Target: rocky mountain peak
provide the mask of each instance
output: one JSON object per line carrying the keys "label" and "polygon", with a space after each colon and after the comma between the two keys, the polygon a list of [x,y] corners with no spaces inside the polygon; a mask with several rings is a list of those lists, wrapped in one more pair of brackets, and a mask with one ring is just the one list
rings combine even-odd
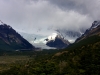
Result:
{"label": "rocky mountain peak", "polygon": [[96,35],[100,35],[100,21],[95,21],[91,24],[93,25],[88,29],[87,29],[83,35],[76,40],[76,42],[80,42],[79,41],[91,36]]}
{"label": "rocky mountain peak", "polygon": [[45,44],[50,47],[54,47],[58,49],[61,49],[66,47],[70,44],[68,40],[66,40],[62,37],[59,35],[57,35],[56,34],[55,39],[51,40],[53,39],[49,40],[51,39],[46,39],[47,43]]}
{"label": "rocky mountain peak", "polygon": [[[35,47],[32,45],[26,40],[17,32],[10,25],[5,24],[1,21],[1,25],[0,25],[0,49],[4,49],[4,47],[5,47],[6,50],[8,48],[8,49],[14,49],[15,51],[16,49],[34,49]],[[3,47],[3,46],[5,46]]]}
{"label": "rocky mountain peak", "polygon": [[98,27],[100,25],[100,21],[98,20],[99,21],[95,21],[93,22],[91,27],[89,28],[92,29]]}

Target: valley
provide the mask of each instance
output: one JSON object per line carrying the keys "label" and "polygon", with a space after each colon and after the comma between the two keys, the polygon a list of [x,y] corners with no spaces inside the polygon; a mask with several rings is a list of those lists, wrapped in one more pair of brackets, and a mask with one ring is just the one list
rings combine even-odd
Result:
{"label": "valley", "polygon": [[100,0],[0,0],[0,75],[100,75]]}
{"label": "valley", "polygon": [[[100,28],[99,24],[94,21],[94,22],[90,28],[94,27],[95,24],[97,27],[96,27],[92,29],[86,30],[86,32],[80,37],[74,42],[76,43],[70,44],[69,43],[68,47],[61,49],[47,49],[35,48],[34,50],[34,45],[32,49],[31,48],[27,49],[27,46],[25,50],[19,47],[21,49],[13,50],[15,49],[10,50],[10,48],[13,48],[13,45],[9,44],[12,46],[7,45],[5,41],[0,42],[3,46],[8,46],[9,48],[7,49],[6,47],[6,49],[2,47],[2,49],[0,49],[0,75],[34,75],[96,75],[94,74],[99,75],[100,73],[99,71],[100,67],[100,33]],[[58,35],[57,39],[62,39],[64,39],[59,36]],[[14,45],[15,48],[18,48],[17,45]],[[60,44],[62,43],[58,42],[58,47]],[[98,24],[98,26],[97,26],[96,24]],[[56,38],[55,41],[56,42]],[[9,39],[8,41],[10,41]],[[28,44],[30,45],[32,44]],[[29,46],[31,47],[33,46]],[[60,40],[57,40],[58,41]]]}
{"label": "valley", "polygon": [[[93,75],[97,74],[98,75],[100,74],[99,70],[100,66],[100,48],[100,36],[99,36],[95,35],[97,36],[92,36],[77,43],[70,45],[68,48],[60,50],[45,50],[39,51],[17,52],[8,53],[9,56],[1,56],[0,58],[1,61],[5,60],[4,61],[8,62],[8,63],[3,63],[4,66],[1,66],[2,70],[4,68],[7,68],[0,72],[0,75],[23,75],[21,74],[28,75],[50,75],[48,74],[55,75],[85,75],[89,75],[87,74]],[[9,65],[9,61],[10,60],[10,66],[6,66]],[[90,41],[93,40],[95,41]],[[12,61],[13,59],[13,63]],[[5,59],[2,59],[3,58]]]}

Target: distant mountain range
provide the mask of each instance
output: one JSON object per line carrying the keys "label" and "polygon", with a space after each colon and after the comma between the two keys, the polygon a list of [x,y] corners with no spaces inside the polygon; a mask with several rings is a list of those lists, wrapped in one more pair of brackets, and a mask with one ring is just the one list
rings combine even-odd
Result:
{"label": "distant mountain range", "polygon": [[[86,33],[82,33],[85,31],[81,29],[81,33],[80,31],[78,32],[70,31],[70,30],[65,32],[65,30],[61,31],[62,30],[55,30],[59,33],[54,33],[53,35],[45,37],[44,36],[36,35],[29,34],[23,33],[21,33],[21,35],[17,32],[10,26],[4,23],[0,20],[0,50],[9,50],[7,49],[11,50],[24,49],[34,49],[36,48],[32,45],[38,45],[36,46],[46,49],[44,48],[48,49],[52,48],[56,48],[60,49],[65,48],[71,43],[69,42],[71,41],[67,40],[66,36],[74,38],[78,37],[76,38],[78,39],[74,42],[76,43],[82,40],[94,35],[99,35],[100,37],[100,21],[95,21],[93,22],[91,27],[84,32]],[[62,33],[63,31],[64,33],[64,34]]]}
{"label": "distant mountain range", "polygon": [[[51,47],[56,47],[56,48],[64,48],[67,47],[70,43],[69,41],[64,39],[65,38],[64,36],[69,36],[69,37],[77,37],[76,41],[75,41],[76,44],[78,42],[91,36],[93,36],[93,35],[99,35],[100,36],[100,21],[95,21],[92,24],[92,26],[89,29],[86,30],[85,33],[84,30],[80,32],[66,31],[66,34],[63,34],[63,33],[62,34],[60,30],[57,30],[59,33],[61,33],[60,35],[57,35],[54,40],[49,40],[46,44],[47,45]],[[64,30],[63,31],[65,33]],[[91,41],[93,41],[92,39]],[[83,33],[84,32],[84,33]]]}
{"label": "distant mountain range", "polygon": [[73,30],[75,29],[72,30],[68,29],[64,28],[66,29],[58,29],[56,30],[57,34],[58,34],[63,37],[63,38],[67,40],[71,43],[74,43],[77,38],[79,38],[83,33],[84,35],[84,33],[86,29],[87,28],[81,28],[78,30]]}
{"label": "distant mountain range", "polygon": [[56,33],[53,33],[49,36],[43,36],[34,34],[30,34],[22,32],[19,32],[20,34],[32,44],[37,47],[44,49],[51,49],[60,48],[58,49],[64,48],[68,46],[70,44],[68,40],[64,39],[65,38],[60,35]]}
{"label": "distant mountain range", "polygon": [[26,40],[17,32],[10,26],[6,24],[4,24],[1,20],[0,22],[0,50],[11,50],[24,49],[35,49],[35,47]]}
{"label": "distant mountain range", "polygon": [[43,49],[55,49],[50,47],[49,48],[46,44],[46,41],[44,40],[48,37],[46,36],[44,36],[35,34],[31,34],[23,32],[18,32],[26,39],[33,45],[36,47]]}

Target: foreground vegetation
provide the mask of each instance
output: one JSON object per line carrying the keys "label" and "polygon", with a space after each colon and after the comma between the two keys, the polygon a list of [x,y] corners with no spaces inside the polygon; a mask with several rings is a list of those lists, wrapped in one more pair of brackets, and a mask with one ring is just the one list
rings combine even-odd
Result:
{"label": "foreground vegetation", "polygon": [[[12,64],[11,62],[10,68],[8,65],[9,68],[4,70],[0,72],[0,75],[100,75],[100,71],[99,73],[100,67],[100,36],[92,36],[88,38],[81,41],[70,46],[66,49],[62,50],[55,50],[49,51],[47,50],[35,52],[36,51],[32,52],[19,52],[12,54],[7,54],[9,55],[8,59],[9,57],[10,59],[10,55],[15,56],[13,57],[23,55],[28,57],[22,57],[24,56],[20,57],[25,61],[21,63],[22,64],[16,62],[16,64]],[[20,59],[19,57],[16,58]],[[23,59],[26,58],[26,60]],[[15,59],[14,61],[16,61]],[[19,61],[20,63],[20,60]]]}

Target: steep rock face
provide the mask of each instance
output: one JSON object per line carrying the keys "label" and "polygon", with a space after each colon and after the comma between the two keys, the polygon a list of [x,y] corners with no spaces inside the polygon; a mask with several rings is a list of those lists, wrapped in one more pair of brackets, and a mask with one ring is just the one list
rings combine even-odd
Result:
{"label": "steep rock face", "polygon": [[5,50],[9,49],[13,50],[14,48],[14,50],[19,49],[32,49],[36,48],[33,46],[19,34],[10,26],[6,24],[1,24],[0,27],[0,49],[5,49],[3,50],[7,49]]}
{"label": "steep rock face", "polygon": [[88,29],[87,29],[83,35],[76,40],[76,42],[78,42],[88,37],[95,35],[99,35],[100,37],[100,21],[95,21],[91,24],[93,25]]}
{"label": "steep rock face", "polygon": [[67,40],[63,40],[65,39],[58,35],[54,38],[56,39],[50,40],[48,41],[48,39],[45,39],[49,42],[46,43],[46,45],[50,47],[54,47],[60,49],[62,49],[66,47],[70,44]]}

